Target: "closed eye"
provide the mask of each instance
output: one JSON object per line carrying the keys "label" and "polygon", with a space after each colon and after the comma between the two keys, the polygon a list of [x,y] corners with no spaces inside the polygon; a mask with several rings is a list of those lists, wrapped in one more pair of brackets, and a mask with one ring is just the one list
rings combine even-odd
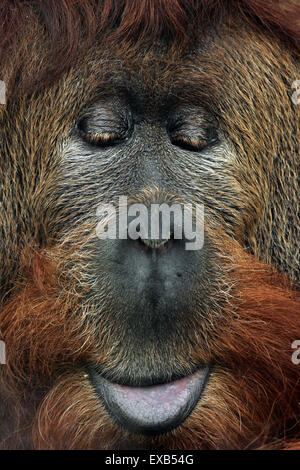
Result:
{"label": "closed eye", "polygon": [[186,136],[177,136],[171,139],[172,144],[177,146],[183,149],[193,151],[200,151],[202,150],[209,145],[209,141],[201,139],[197,139]]}
{"label": "closed eye", "polygon": [[102,147],[107,147],[112,146],[118,143],[122,140],[122,137],[117,133],[111,132],[95,133],[85,132],[81,130],[81,137],[88,143],[95,146]]}
{"label": "closed eye", "polygon": [[208,147],[212,146],[219,141],[218,136],[216,129],[208,129],[205,134],[205,138],[198,136],[193,136],[176,134],[171,136],[171,140],[172,144],[177,146],[183,149],[191,151],[201,151]]}
{"label": "closed eye", "polygon": [[126,106],[119,103],[115,100],[108,100],[106,101],[96,103],[88,109],[83,117],[77,122],[77,127],[79,134],[83,141],[93,146],[103,148],[110,147],[119,144],[131,135],[133,128],[131,113],[129,111]]}

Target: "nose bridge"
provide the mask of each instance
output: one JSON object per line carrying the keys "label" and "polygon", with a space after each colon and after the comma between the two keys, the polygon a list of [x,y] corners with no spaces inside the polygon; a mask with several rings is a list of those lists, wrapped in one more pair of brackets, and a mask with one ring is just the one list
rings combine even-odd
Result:
{"label": "nose bridge", "polygon": [[140,170],[139,177],[142,188],[156,188],[161,191],[167,190],[170,185],[163,173],[163,166],[162,162],[158,162],[151,157],[151,154],[148,159],[146,154],[143,159]]}
{"label": "nose bridge", "polygon": [[139,153],[137,157],[139,181],[143,188],[158,188],[162,190],[169,190],[171,183],[166,176],[164,170],[164,165],[165,167],[167,157],[166,144],[167,135],[162,126],[148,122],[143,122],[143,131],[142,135],[139,139]]}
{"label": "nose bridge", "polygon": [[[181,232],[183,229],[183,200],[172,192],[163,190],[159,185],[152,186],[148,185],[128,200],[128,224],[134,231],[138,225],[139,238],[149,247],[156,248],[166,243],[172,236],[176,225],[176,234],[180,225]],[[152,244],[154,239],[160,242]]]}

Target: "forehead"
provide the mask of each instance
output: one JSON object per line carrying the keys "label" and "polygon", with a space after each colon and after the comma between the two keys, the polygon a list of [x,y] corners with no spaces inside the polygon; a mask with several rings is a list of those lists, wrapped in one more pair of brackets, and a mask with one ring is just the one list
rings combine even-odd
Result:
{"label": "forehead", "polygon": [[[246,109],[245,101],[267,100],[270,94],[269,77],[278,78],[286,52],[279,40],[256,30],[247,24],[234,27],[223,24],[216,28],[205,31],[191,47],[183,51],[160,42],[154,44],[123,42],[96,42],[87,52],[82,55],[76,63],[52,89],[45,92],[53,97],[53,103],[59,99],[59,106],[64,112],[68,123],[74,122],[92,104],[104,100],[118,97],[145,116],[152,114],[156,116],[166,110],[178,109],[181,105],[204,109],[219,121],[227,121],[232,109]],[[57,105],[53,110],[57,115]]]}
{"label": "forehead", "polygon": [[[198,41],[189,48],[183,51],[170,47],[165,46],[163,42],[152,45],[125,43],[109,44],[101,43],[92,48],[89,55],[84,58],[84,67],[85,79],[95,86],[99,93],[99,97],[109,95],[122,96],[144,110],[150,103],[151,108],[176,105],[183,103],[210,107],[215,106],[221,98],[226,80],[234,89],[236,78],[240,82],[247,75],[249,62],[255,62],[256,56],[261,61],[267,58],[273,52],[269,48],[271,41],[262,34],[254,34],[250,26],[246,25],[231,27],[223,23],[216,29],[206,29],[204,34],[199,33]],[[255,80],[256,69],[252,67],[252,75]]]}
{"label": "forehead", "polygon": [[163,51],[158,47],[148,50],[136,50],[134,54],[124,48],[107,51],[97,57],[91,58],[84,70],[89,73],[83,79],[89,82],[89,88],[92,83],[97,90],[99,100],[106,100],[111,97],[118,97],[135,107],[137,111],[146,110],[151,111],[186,104],[192,104],[197,106],[198,102],[203,102],[203,98],[210,82],[204,62],[204,58],[201,53],[199,48],[182,57],[173,50]]}

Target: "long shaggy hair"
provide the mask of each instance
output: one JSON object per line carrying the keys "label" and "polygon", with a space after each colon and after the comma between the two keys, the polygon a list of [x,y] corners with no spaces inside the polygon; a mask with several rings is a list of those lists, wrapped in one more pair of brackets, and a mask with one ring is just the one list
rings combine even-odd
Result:
{"label": "long shaggy hair", "polygon": [[[22,433],[23,440],[33,433],[34,447],[40,449],[118,449],[120,444],[135,442],[143,448],[170,449],[241,449],[298,447],[294,440],[299,434],[299,397],[300,385],[298,369],[291,360],[292,342],[300,337],[299,296],[284,277],[278,275],[273,268],[257,261],[243,251],[236,242],[228,241],[224,246],[224,237],[218,242],[222,250],[222,261],[226,267],[226,276],[223,280],[222,292],[226,297],[225,315],[217,319],[222,336],[209,324],[206,333],[212,336],[194,354],[194,362],[213,359],[217,366],[208,386],[207,395],[216,396],[214,400],[201,399],[201,408],[190,416],[181,427],[164,436],[149,439],[133,437],[113,424],[95,396],[85,373],[74,373],[72,365],[98,354],[91,341],[95,326],[89,322],[80,304],[80,292],[74,292],[74,280],[71,272],[66,283],[68,258],[77,256],[82,249],[74,243],[83,238],[78,235],[71,240],[72,251],[65,250],[26,254],[24,258],[28,275],[1,312],[1,329],[8,351],[17,351],[15,355],[9,354],[3,377],[7,394],[17,397],[13,409],[14,421],[28,422]],[[15,448],[17,436],[12,434],[5,446]],[[28,387],[26,395],[21,398],[17,388],[22,389],[24,380]],[[105,322],[99,326],[109,336],[110,325]],[[103,340],[103,356],[109,355]],[[51,385],[50,391],[43,395],[42,389]],[[30,415],[24,417],[24,408]]]}
{"label": "long shaggy hair", "polygon": [[[15,83],[21,81],[24,89],[36,89],[58,79],[74,63],[80,51],[88,49],[97,36],[107,36],[108,31],[111,38],[117,40],[126,39],[141,43],[146,40],[151,42],[163,37],[182,48],[184,43],[188,42],[193,34],[197,34],[200,27],[204,28],[219,23],[228,10],[235,12],[253,25],[271,30],[284,39],[290,41],[299,49],[300,45],[300,36],[299,5],[297,1],[276,2],[272,0],[217,0],[210,2],[203,0],[189,0],[184,2],[179,0],[121,0],[117,1],[111,0],[64,0],[60,2],[53,0],[33,2],[25,2],[18,0],[2,0],[0,7],[0,63],[5,64],[9,59],[11,53],[19,45],[26,30],[32,28],[33,21],[39,19],[44,26],[44,35],[40,40],[47,41],[47,52],[43,67],[30,67],[31,73],[24,77],[18,67],[10,75],[8,89],[13,88],[16,94]],[[27,58],[20,54],[19,65],[21,69]]]}
{"label": "long shaggy hair", "polygon": [[[38,1],[2,0],[0,4],[0,52],[1,78],[6,84],[8,117],[4,106],[0,111],[1,126],[0,149],[3,158],[0,164],[0,183],[5,188],[0,223],[0,255],[3,259],[0,269],[0,337],[6,344],[7,364],[1,365],[0,444],[2,448],[69,449],[263,449],[300,449],[299,367],[292,362],[292,343],[300,337],[300,303],[298,287],[298,252],[295,238],[297,219],[292,217],[288,221],[289,227],[276,240],[271,234],[280,217],[288,211],[286,207],[261,214],[265,224],[248,237],[240,237],[239,230],[223,230],[218,223],[207,228],[215,255],[215,265],[220,269],[208,315],[199,316],[199,324],[189,324],[189,359],[193,364],[213,363],[215,367],[200,403],[182,425],[166,434],[149,438],[133,435],[115,424],[98,398],[85,372],[77,366],[91,360],[108,366],[120,364],[126,354],[122,345],[122,332],[106,317],[97,318],[93,305],[94,299],[87,300],[91,278],[89,254],[95,243],[94,225],[87,220],[57,237],[55,231],[61,222],[71,219],[67,209],[50,207],[55,197],[54,147],[61,149],[75,115],[74,109],[85,93],[94,99],[99,90],[81,80],[81,72],[88,76],[84,60],[91,57],[93,73],[101,74],[93,64],[95,44],[121,44],[115,63],[125,56],[134,62],[140,48],[155,47],[174,58],[187,53],[199,33],[218,26],[231,11],[230,25],[244,23],[261,38],[268,32],[276,41],[258,46],[256,67],[264,73],[259,54],[270,48],[272,67],[282,43],[289,52],[289,59],[278,58],[282,70],[288,61],[289,71],[299,70],[300,34],[300,7],[297,1],[276,2],[271,0],[217,0],[210,2],[202,0],[101,0],[42,0]],[[233,83],[229,79],[219,91],[220,112],[229,116],[230,122],[224,129],[240,152],[249,153],[253,166],[251,175],[241,193],[247,199],[261,169],[257,155],[251,156],[251,146],[259,151],[258,137],[263,111],[243,90],[236,97],[235,108],[220,98]],[[280,148],[284,139],[289,140],[291,159],[298,159],[293,149],[299,148],[297,123],[290,117],[287,134],[282,138],[289,110],[286,104],[285,76],[270,77],[267,70],[263,78],[277,88],[283,99],[281,129],[276,133],[275,124],[266,116],[275,150]],[[260,197],[267,205],[272,197],[282,203],[297,204],[294,172],[277,165],[281,183],[266,195],[261,191]],[[208,92],[218,81],[213,65],[206,67],[207,102],[211,99]],[[175,359],[183,371],[190,368],[182,344]],[[217,59],[225,62],[224,70],[234,70],[236,58],[225,53]],[[227,225],[239,218],[244,203],[236,200]],[[240,56],[247,77],[251,81],[252,61]],[[251,124],[247,127],[247,110],[238,106],[241,98],[247,99]],[[258,210],[254,203],[243,221],[244,227]],[[266,192],[276,175],[267,174],[264,181]],[[44,116],[42,122],[31,123],[30,115]],[[173,64],[165,73],[165,81],[170,84]],[[36,160],[45,147],[48,160]],[[137,64],[132,74],[138,81],[141,76]],[[209,203],[216,198],[216,190],[211,188]],[[42,207],[47,209],[45,219],[39,220]],[[34,202],[31,212],[26,208],[29,200]],[[220,199],[218,209],[222,213],[224,203]],[[116,332],[121,333],[116,343]],[[59,128],[59,137],[53,132]],[[10,116],[22,116],[16,120]]]}

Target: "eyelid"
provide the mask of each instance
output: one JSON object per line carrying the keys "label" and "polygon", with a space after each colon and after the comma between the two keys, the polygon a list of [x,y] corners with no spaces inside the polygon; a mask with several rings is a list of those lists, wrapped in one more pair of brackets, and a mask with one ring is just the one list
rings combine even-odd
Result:
{"label": "eyelid", "polygon": [[105,147],[108,146],[113,145],[118,142],[121,138],[120,134],[112,132],[94,133],[81,131],[81,134],[84,140],[93,145]]}
{"label": "eyelid", "polygon": [[185,148],[188,150],[194,150],[194,151],[203,149],[204,148],[211,143],[210,142],[210,141],[205,139],[199,138],[195,138],[188,136],[180,135],[176,135],[171,138],[171,143],[180,147]]}
{"label": "eyelid", "polygon": [[108,147],[120,143],[130,137],[133,131],[132,115],[128,107],[123,104],[109,101],[104,103],[102,102],[97,103],[90,107],[80,118],[77,122],[77,133],[79,130],[79,136],[88,144],[100,147]]}
{"label": "eyelid", "polygon": [[218,130],[216,126],[207,126],[203,125],[198,127],[190,125],[192,123],[181,123],[181,126],[176,129],[177,130],[173,129],[173,132],[169,130],[169,134],[172,144],[182,148],[186,150],[193,151],[201,151],[207,147],[212,146],[218,142],[219,142],[219,134]]}

